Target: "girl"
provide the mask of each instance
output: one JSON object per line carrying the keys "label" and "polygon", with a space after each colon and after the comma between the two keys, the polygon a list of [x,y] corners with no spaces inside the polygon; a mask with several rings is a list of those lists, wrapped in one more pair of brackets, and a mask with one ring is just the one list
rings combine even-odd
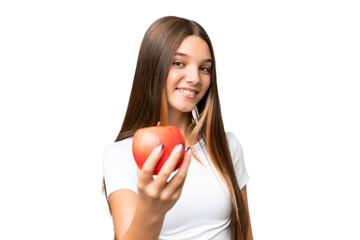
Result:
{"label": "girl", "polygon": [[[214,52],[209,38],[204,29],[196,22],[181,18],[169,16],[159,19],[150,26],[145,35],[141,46],[127,110],[120,132],[115,142],[107,148],[104,158],[104,187],[115,229],[115,239],[172,239],[192,239],[245,240],[252,239],[251,227],[247,204],[246,184],[248,179],[243,160],[242,148],[233,133],[225,133],[221,114],[218,94]],[[162,145],[155,148],[148,158],[142,169],[138,169],[132,154],[132,136],[137,129],[156,125],[159,120],[161,125],[173,125],[179,128],[185,137],[187,146],[184,160],[178,171],[172,173],[181,154],[182,145],[175,148],[156,178],[151,174],[162,154]]]}

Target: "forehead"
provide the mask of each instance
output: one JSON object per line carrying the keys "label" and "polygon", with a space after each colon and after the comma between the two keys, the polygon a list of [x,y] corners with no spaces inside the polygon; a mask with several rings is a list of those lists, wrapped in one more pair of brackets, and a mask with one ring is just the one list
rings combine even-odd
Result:
{"label": "forehead", "polygon": [[210,50],[208,44],[201,38],[197,36],[187,36],[180,44],[176,51],[176,53],[180,53],[185,54],[190,57],[202,59],[210,59],[211,57]]}

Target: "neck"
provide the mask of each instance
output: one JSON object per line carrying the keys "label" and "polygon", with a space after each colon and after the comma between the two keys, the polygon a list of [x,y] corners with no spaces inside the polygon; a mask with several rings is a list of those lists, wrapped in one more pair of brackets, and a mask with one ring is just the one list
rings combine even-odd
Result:
{"label": "neck", "polygon": [[188,128],[191,122],[190,117],[189,119],[189,114],[187,113],[176,111],[169,112],[168,119],[168,125],[176,126],[181,132],[185,138],[186,134],[186,131]]}

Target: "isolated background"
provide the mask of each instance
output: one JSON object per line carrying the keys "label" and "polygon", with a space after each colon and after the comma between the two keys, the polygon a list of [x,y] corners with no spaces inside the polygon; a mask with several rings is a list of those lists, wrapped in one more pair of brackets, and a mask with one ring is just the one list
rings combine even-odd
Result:
{"label": "isolated background", "polygon": [[195,20],[205,27],[213,42],[217,59],[219,90],[226,130],[234,132],[243,146],[247,170],[250,177],[248,196],[255,239],[360,239],[359,225],[360,219],[359,173],[360,149],[360,44],[360,10],[358,1],[343,0],[259,1],[93,1],[68,0],[62,1],[9,1],[0,2],[0,102],[1,106],[0,143],[0,182],[1,186],[0,215],[1,224],[0,239],[112,239],[112,223],[102,191],[102,160],[105,148],[114,141],[120,128],[126,108],[140,44],[145,31],[154,20],[165,15],[177,15]]}

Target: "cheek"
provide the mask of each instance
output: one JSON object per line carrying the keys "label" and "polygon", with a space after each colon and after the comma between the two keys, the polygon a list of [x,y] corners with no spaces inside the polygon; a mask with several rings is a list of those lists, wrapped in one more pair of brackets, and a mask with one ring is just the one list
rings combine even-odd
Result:
{"label": "cheek", "polygon": [[203,87],[205,92],[209,89],[211,82],[211,77],[210,76],[208,77],[205,79],[204,79],[203,83]]}
{"label": "cheek", "polygon": [[167,87],[170,91],[170,89],[175,87],[177,85],[181,78],[181,75],[179,71],[170,70],[168,74],[167,81]]}
{"label": "cheek", "polygon": [[208,90],[209,90],[211,82],[211,78],[210,77],[207,79],[203,79],[202,85],[202,89],[201,100],[205,95]]}

